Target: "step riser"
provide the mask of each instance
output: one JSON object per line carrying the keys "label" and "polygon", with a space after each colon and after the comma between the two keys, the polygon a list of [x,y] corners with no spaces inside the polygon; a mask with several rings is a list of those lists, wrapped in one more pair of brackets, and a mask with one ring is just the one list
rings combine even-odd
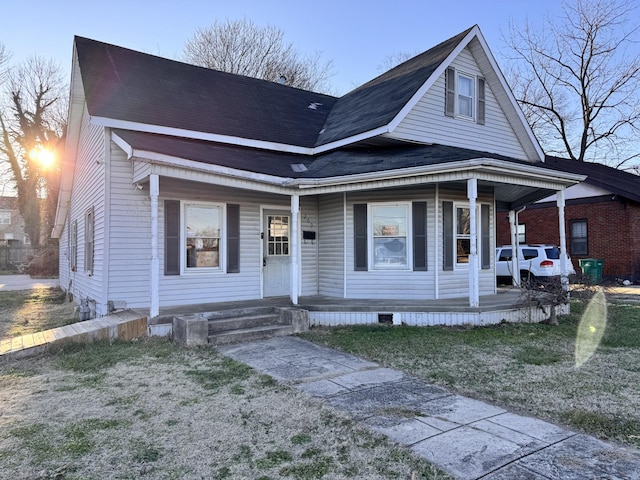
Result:
{"label": "step riser", "polygon": [[293,327],[279,326],[274,326],[273,328],[267,329],[260,329],[240,331],[230,331],[214,335],[210,335],[208,338],[210,344],[215,345],[219,345],[264,339],[281,336],[290,335],[294,333]]}
{"label": "step riser", "polygon": [[208,326],[209,335],[212,335],[221,332],[231,331],[241,329],[259,327],[271,325],[285,325],[286,321],[279,315],[255,315],[257,316],[252,316],[236,318],[230,318],[214,320],[209,319]]}

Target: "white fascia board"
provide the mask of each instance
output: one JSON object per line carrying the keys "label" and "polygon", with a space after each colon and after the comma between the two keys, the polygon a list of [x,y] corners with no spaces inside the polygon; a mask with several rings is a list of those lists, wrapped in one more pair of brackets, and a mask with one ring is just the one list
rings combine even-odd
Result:
{"label": "white fascia board", "polygon": [[476,27],[474,31],[477,29],[477,38],[482,47],[487,58],[501,85],[507,96],[530,140],[539,156],[539,160],[544,161],[545,155],[539,143],[515,98],[511,89],[507,82],[486,41],[480,30]]}
{"label": "white fascia board", "polygon": [[69,87],[69,100],[65,146],[62,162],[62,170],[54,223],[51,235],[52,238],[59,238],[63,230],[68,212],[72,189],[74,173],[82,120],[85,104],[84,90],[78,62],[75,44],[72,51],[72,60],[71,79]]}
{"label": "white fascia board", "polygon": [[138,161],[169,165],[202,172],[211,173],[253,181],[278,185],[284,185],[291,179],[287,178],[257,173],[211,164],[181,158],[144,150],[135,149],[115,133],[112,131],[111,136],[113,140],[127,155],[129,159],[135,158]]}
{"label": "white fascia board", "polygon": [[352,136],[313,148],[313,154],[319,154],[358,142],[364,140],[389,133],[390,131],[388,125],[384,125],[375,129]]}
{"label": "white fascia board", "polygon": [[450,54],[438,67],[425,82],[409,101],[389,124],[388,128],[390,132],[394,131],[401,122],[422,98],[444,72],[445,70],[470,42],[472,38],[480,33],[478,26],[476,24],[463,40],[461,40],[454,50]]}
{"label": "white fascia board", "polygon": [[114,119],[104,117],[92,116],[91,121],[93,124],[110,128],[172,136],[190,139],[204,140],[209,141],[226,144],[249,147],[273,151],[309,155],[314,153],[313,148],[302,147],[285,144],[243,138],[175,128]]}

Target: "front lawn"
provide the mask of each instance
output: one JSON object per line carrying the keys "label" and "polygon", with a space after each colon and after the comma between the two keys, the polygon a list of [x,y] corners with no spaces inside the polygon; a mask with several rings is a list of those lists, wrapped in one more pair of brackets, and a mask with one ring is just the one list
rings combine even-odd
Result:
{"label": "front lawn", "polygon": [[59,288],[44,288],[20,291],[0,291],[0,339],[8,338],[37,332],[73,323],[77,320],[74,312],[75,304],[68,301],[64,292]]}
{"label": "front lawn", "polygon": [[484,327],[457,327],[357,326],[312,329],[304,338],[359,355],[388,367],[397,369],[450,388],[461,394],[491,402],[522,414],[541,417],[602,438],[640,447],[640,310],[640,306],[610,304],[605,333],[593,356],[578,369],[575,365],[575,339],[584,306],[581,302],[572,302],[572,315],[559,318],[560,326],[537,324],[506,324]]}

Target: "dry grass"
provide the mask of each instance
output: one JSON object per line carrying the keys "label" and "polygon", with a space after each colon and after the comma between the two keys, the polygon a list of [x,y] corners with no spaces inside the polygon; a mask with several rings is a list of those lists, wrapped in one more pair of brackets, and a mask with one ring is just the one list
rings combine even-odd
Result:
{"label": "dry grass", "polygon": [[100,343],[87,346],[68,346],[66,350],[30,359],[0,364],[0,479],[187,479],[366,478],[370,479],[447,478],[426,462],[412,456],[407,449],[394,446],[381,437],[358,428],[350,419],[297,391],[278,384],[269,377],[219,355],[211,348],[189,349],[176,347],[166,340],[156,338],[134,343]]}
{"label": "dry grass", "polygon": [[74,315],[75,303],[67,301],[66,295],[60,288],[37,288],[30,291],[0,291],[0,339],[8,338],[37,332],[69,324],[78,320]]}

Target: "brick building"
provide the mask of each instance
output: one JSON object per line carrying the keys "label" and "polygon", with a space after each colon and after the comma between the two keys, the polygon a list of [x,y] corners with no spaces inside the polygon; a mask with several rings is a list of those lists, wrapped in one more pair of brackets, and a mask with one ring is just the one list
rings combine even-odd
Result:
{"label": "brick building", "polygon": [[[575,269],[579,272],[579,258],[598,258],[604,260],[603,275],[604,280],[627,279],[640,284],[640,176],[595,163],[577,161],[547,156],[545,162],[550,168],[588,176],[584,182],[566,189],[565,221],[567,249]],[[519,243],[546,243],[559,244],[558,211],[555,194],[529,205],[518,216],[519,232],[518,239]],[[511,243],[507,212],[499,213],[496,224],[498,245]]]}

